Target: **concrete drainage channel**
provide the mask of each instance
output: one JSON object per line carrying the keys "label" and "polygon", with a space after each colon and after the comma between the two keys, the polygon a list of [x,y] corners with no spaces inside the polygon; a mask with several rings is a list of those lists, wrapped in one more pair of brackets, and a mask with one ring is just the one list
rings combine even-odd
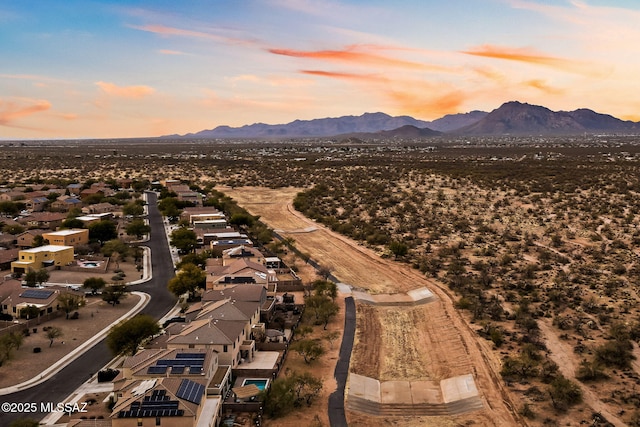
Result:
{"label": "concrete drainage channel", "polygon": [[350,373],[347,392],[346,409],[357,411],[373,415],[398,416],[439,416],[456,415],[482,409],[483,404],[471,374],[445,379],[439,382],[433,381],[389,381],[381,382],[376,379]]}
{"label": "concrete drainage channel", "polygon": [[[346,409],[378,416],[450,416],[475,411],[483,408],[483,403],[478,391],[472,374],[463,375],[436,381],[382,381],[353,373],[349,373],[346,389]],[[437,300],[436,296],[426,288],[420,288],[407,293],[390,295],[386,294],[371,295],[365,292],[355,291],[350,292],[359,303],[380,306],[415,306],[432,302]],[[347,290],[341,287],[341,292]]]}

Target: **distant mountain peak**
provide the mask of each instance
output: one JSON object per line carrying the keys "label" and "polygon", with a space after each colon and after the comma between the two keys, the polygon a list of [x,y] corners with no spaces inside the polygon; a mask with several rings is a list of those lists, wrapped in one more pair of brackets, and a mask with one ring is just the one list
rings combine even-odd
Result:
{"label": "distant mountain peak", "polygon": [[505,103],[485,116],[484,118],[457,131],[455,133],[470,135],[551,135],[611,132],[634,133],[640,131],[640,126],[636,123],[622,121],[610,115],[597,113],[588,109],[580,109],[573,111],[552,111],[547,107],[514,101],[510,101]]}

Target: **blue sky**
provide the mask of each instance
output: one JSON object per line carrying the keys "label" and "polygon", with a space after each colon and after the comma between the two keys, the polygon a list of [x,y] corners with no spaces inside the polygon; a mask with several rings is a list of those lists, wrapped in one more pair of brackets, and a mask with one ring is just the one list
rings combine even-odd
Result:
{"label": "blue sky", "polygon": [[238,126],[257,122],[272,123],[382,111],[392,115],[406,114],[429,121],[451,113],[495,109],[508,100],[519,100],[563,111],[585,107],[626,119],[640,120],[639,78],[640,66],[640,5],[633,1],[538,1],[534,0],[368,1],[251,0],[241,1],[0,1],[0,138],[11,139],[140,137],[193,132],[221,125]]}

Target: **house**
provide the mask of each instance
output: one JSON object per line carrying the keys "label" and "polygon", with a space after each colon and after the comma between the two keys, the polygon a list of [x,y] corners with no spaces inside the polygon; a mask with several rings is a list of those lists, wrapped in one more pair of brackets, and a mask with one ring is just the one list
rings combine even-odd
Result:
{"label": "house", "polygon": [[12,315],[17,318],[21,317],[21,311],[30,306],[36,306],[39,310],[39,315],[49,314],[59,309],[58,299],[60,295],[67,294],[72,295],[81,300],[84,299],[84,293],[73,290],[67,287],[54,285],[43,288],[22,288],[16,289],[0,303],[2,308],[2,312]]}
{"label": "house", "polygon": [[74,261],[74,248],[70,246],[65,246],[47,245],[29,249],[20,250],[18,256],[18,260],[11,263],[11,272],[21,274],[26,272],[30,269],[37,270],[41,268],[53,266],[62,266],[67,265]]}
{"label": "house", "polygon": [[59,230],[59,231],[43,233],[43,238],[49,241],[49,245],[64,246],[71,246],[75,248],[80,245],[88,244],[89,240],[89,229],[68,229],[66,230]]}
{"label": "house", "polygon": [[42,228],[54,230],[58,227],[60,227],[62,223],[66,218],[66,214],[57,212],[34,212],[24,217],[20,218],[20,222],[30,227]]}
{"label": "house", "polygon": [[213,289],[216,285],[247,284],[257,284],[266,287],[271,283],[275,283],[277,279],[275,272],[269,270],[263,265],[249,260],[245,258],[238,258],[228,265],[218,266],[208,264],[206,270],[207,274],[206,285],[206,289]]}
{"label": "house", "polygon": [[71,195],[75,195],[77,196],[79,195],[81,190],[82,190],[82,184],[77,183],[74,183],[67,185],[66,190],[68,190]]}
{"label": "house", "polygon": [[0,249],[0,270],[7,270],[11,268],[11,263],[19,258],[18,257],[19,249],[15,248],[16,249]]}
{"label": "house", "polygon": [[32,212],[42,212],[47,205],[50,200],[45,197],[32,197],[34,198],[29,198],[25,200],[26,209]]}
{"label": "house", "polygon": [[213,207],[187,207],[181,212],[180,219],[187,221],[192,224],[194,220],[203,219],[216,219],[225,218],[224,214],[217,209]]}
{"label": "house", "polygon": [[223,265],[228,265],[238,259],[246,259],[255,263],[260,264],[264,264],[265,257],[259,249],[252,247],[246,247],[241,245],[223,251],[222,256],[223,261]]}
{"label": "house", "polygon": [[269,293],[265,287],[251,284],[240,284],[236,285],[220,285],[204,292],[201,300],[203,305],[211,301],[217,301],[229,299],[235,302],[236,306],[247,313],[252,313],[256,306],[259,306],[259,317],[256,317],[256,313],[251,314],[252,320],[252,324],[256,325],[270,319],[273,313],[275,305],[275,298],[269,298]]}
{"label": "house", "polygon": [[[110,416],[113,427],[149,427],[154,426],[177,427],[186,427],[215,426],[213,418],[207,420],[207,411],[203,410],[210,399],[206,399],[206,380],[200,379],[165,377],[158,377],[153,379],[134,381],[121,391],[123,395],[117,401]],[[212,400],[217,408],[219,405],[220,397]]]}
{"label": "house", "polygon": [[83,206],[83,202],[79,199],[75,197],[67,196],[60,196],[57,200],[51,203],[51,209],[57,211],[63,212],[67,212],[74,208],[80,208]]}
{"label": "house", "polygon": [[245,246],[249,247],[253,246],[253,242],[249,239],[239,238],[235,239],[227,239],[213,240],[210,245],[211,250],[223,251],[237,246]]}
{"label": "house", "polygon": [[0,192],[0,201],[16,201],[23,200],[27,197],[25,197],[25,193],[22,191],[7,191],[5,192]]}
{"label": "house", "polygon": [[82,212],[85,214],[98,214],[109,213],[114,211],[118,208],[116,206],[107,202],[99,203],[87,206],[82,208]]}

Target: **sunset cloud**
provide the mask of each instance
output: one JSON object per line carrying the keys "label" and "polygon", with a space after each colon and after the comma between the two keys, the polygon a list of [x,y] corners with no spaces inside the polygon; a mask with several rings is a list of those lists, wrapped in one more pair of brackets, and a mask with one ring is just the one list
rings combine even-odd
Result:
{"label": "sunset cloud", "polygon": [[460,52],[468,55],[491,58],[506,60],[545,66],[561,71],[597,77],[606,72],[603,68],[587,62],[550,56],[539,52],[531,48],[514,48],[491,45],[484,45]]}
{"label": "sunset cloud", "polygon": [[151,87],[143,85],[133,86],[117,86],[116,84],[107,82],[100,81],[95,83],[103,92],[109,95],[123,98],[138,99],[151,95],[155,93],[155,89]]}
{"label": "sunset cloud", "polygon": [[533,79],[522,82],[524,86],[536,89],[551,95],[558,95],[564,93],[564,90],[550,86],[544,80],[540,79]]}
{"label": "sunset cloud", "polygon": [[305,74],[318,76],[339,79],[349,80],[356,81],[379,82],[387,82],[390,81],[386,78],[374,75],[366,74],[362,74],[342,72],[336,72],[317,70],[301,70],[301,73]]}
{"label": "sunset cloud", "polygon": [[14,122],[22,118],[49,110],[51,106],[50,102],[43,100],[36,100],[24,99],[12,100],[6,101],[0,98],[0,126],[16,126]]}
{"label": "sunset cloud", "polygon": [[[417,70],[422,69],[424,70],[432,68],[430,65],[411,61],[404,60],[368,52],[360,51],[358,46],[351,46],[341,50],[330,50],[304,51],[288,49],[268,49],[268,52],[278,55],[301,58],[317,59],[321,60],[348,63],[360,65],[372,65],[388,67],[394,67]],[[440,69],[444,67],[436,67]]]}

